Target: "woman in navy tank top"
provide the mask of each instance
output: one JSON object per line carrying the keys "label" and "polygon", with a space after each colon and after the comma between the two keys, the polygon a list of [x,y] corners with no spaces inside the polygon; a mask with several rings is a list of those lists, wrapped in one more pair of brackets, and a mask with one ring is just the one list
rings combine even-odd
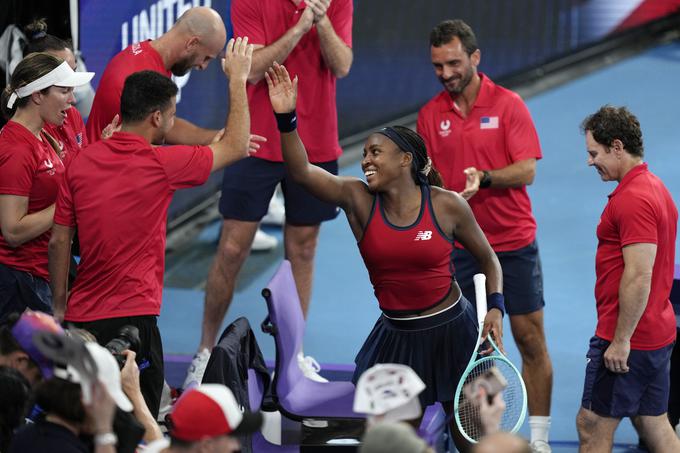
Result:
{"label": "woman in navy tank top", "polygon": [[[428,158],[424,142],[416,132],[401,126],[383,128],[369,136],[365,144],[362,165],[366,180],[335,176],[308,162],[304,146],[297,133],[295,109],[298,79],[291,81],[285,67],[276,65],[266,73],[270,97],[281,135],[283,157],[293,179],[322,201],[339,205],[345,212],[368,271],[382,313],[356,358],[355,384],[362,372],[377,363],[397,363],[410,365],[428,387],[419,395],[423,407],[439,400],[450,412],[456,387],[475,346],[477,331],[475,309],[462,295],[456,280],[451,255],[455,237],[475,258],[486,277],[487,294],[502,293],[502,276],[499,262],[465,200],[458,194],[441,188],[441,179]],[[500,343],[502,334],[502,306],[490,304],[483,328]]]}

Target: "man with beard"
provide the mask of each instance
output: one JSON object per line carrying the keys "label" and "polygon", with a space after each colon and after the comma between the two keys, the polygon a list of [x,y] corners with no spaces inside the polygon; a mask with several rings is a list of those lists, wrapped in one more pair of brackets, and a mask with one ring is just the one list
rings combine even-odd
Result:
{"label": "man with beard", "polygon": [[[100,80],[86,128],[89,143],[93,143],[100,139],[102,131],[120,111],[120,100],[125,80],[130,74],[144,70],[152,70],[167,76],[182,76],[194,68],[202,70],[224,49],[226,38],[226,30],[220,15],[213,9],[206,7],[194,7],[183,13],[170,30],[155,40],[150,40],[132,44],[115,56],[108,64]],[[210,143],[218,131],[199,127],[182,118],[176,118],[174,126],[165,137],[168,144],[202,145]]]}
{"label": "man with beard", "polygon": [[[543,288],[541,264],[535,236],[536,226],[526,188],[534,180],[536,160],[542,158],[538,136],[526,106],[517,94],[494,84],[488,76],[477,71],[481,58],[474,33],[462,20],[446,20],[435,27],[430,34],[431,58],[435,72],[445,89],[425,105],[419,112],[417,130],[425,139],[430,157],[442,176],[447,189],[458,191],[468,201],[479,224],[500,261],[503,272],[505,302],[514,338],[522,357],[524,378],[528,393],[532,449],[541,453],[551,451],[548,442],[552,380],[552,368],[546,345],[543,323]],[[479,271],[470,253],[456,243],[454,258],[457,280],[466,298],[474,300],[473,275]]]}

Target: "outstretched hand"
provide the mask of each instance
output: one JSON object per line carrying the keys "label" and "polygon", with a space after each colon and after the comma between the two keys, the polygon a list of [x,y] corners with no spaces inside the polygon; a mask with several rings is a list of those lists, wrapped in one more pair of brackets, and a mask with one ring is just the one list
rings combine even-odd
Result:
{"label": "outstretched hand", "polygon": [[120,121],[120,115],[116,114],[112,120],[102,131],[101,135],[101,139],[105,140],[111,137],[113,133],[121,130],[122,125]]}
{"label": "outstretched hand", "polygon": [[248,43],[248,37],[239,37],[230,39],[227,45],[225,56],[222,60],[222,68],[226,76],[231,80],[237,80],[246,81],[250,71],[252,62],[253,45]]}
{"label": "outstretched hand", "polygon": [[270,100],[275,113],[288,113],[295,110],[296,104],[298,79],[297,76],[291,81],[290,76],[285,67],[275,62],[265,73],[265,77],[267,82]]}

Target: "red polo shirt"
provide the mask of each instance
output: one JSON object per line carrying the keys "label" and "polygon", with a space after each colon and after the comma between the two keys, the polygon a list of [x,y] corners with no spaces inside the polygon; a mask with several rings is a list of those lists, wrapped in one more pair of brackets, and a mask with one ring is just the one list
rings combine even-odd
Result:
{"label": "red polo shirt", "polygon": [[120,100],[126,78],[133,73],[145,70],[152,70],[171,78],[171,72],[165,68],[161,55],[150,45],[151,41],[143,41],[129,46],[114,56],[107,65],[99,82],[87,124],[87,138],[90,144],[100,140],[102,130],[111,122],[116,114],[120,113]]}
{"label": "red polo shirt", "polygon": [[[297,102],[298,130],[311,162],[326,162],[336,160],[342,152],[338,142],[338,134],[336,100],[336,78],[326,65],[321,54],[319,37],[315,26],[300,39],[285,61],[279,63],[284,64],[292,77],[299,76],[299,88]],[[303,0],[297,7],[291,0],[232,0],[231,17],[235,36],[248,36],[250,43],[267,46],[275,42],[291,28],[299,19],[306,6]],[[279,134],[269,99],[266,82],[265,78],[254,85],[249,83],[247,87],[251,119],[251,132],[267,137],[268,141],[262,145],[255,156],[267,160],[281,162],[282,158]],[[352,21],[353,5],[352,0],[332,0],[327,15],[340,39],[349,46],[352,47]]]}
{"label": "red polo shirt", "polygon": [[[502,168],[525,159],[542,157],[539,141],[532,119],[522,99],[515,93],[495,84],[486,76],[480,73],[481,85],[478,95],[467,117],[463,117],[447,92],[443,91],[427,103],[419,112],[416,130],[424,139],[435,168],[441,173],[447,189],[459,192],[464,189],[466,177],[463,172],[465,168],[473,166],[480,170],[489,170]],[[494,250],[498,252],[515,250],[527,246],[535,239],[536,225],[526,187],[502,189],[481,189],[468,201],[478,222]]]}
{"label": "red polo shirt", "polygon": [[67,116],[63,124],[59,126],[54,125],[46,122],[43,127],[57,142],[61,150],[60,156],[62,160],[67,165],[69,160],[72,156],[72,154],[85,147],[88,143],[83,120],[78,110],[72,106],[67,112]]}
{"label": "red polo shirt", "polygon": [[639,243],[657,244],[657,251],[653,267],[650,293],[645,310],[631,339],[631,349],[650,350],[658,349],[674,342],[676,335],[676,325],[674,312],[669,299],[674,273],[674,261],[678,211],[669,192],[658,177],[648,171],[647,163],[635,167],[627,173],[617,187],[610,195],[597,228],[598,246],[596,257],[596,277],[595,294],[598,317],[596,335],[608,341],[613,339],[618,319],[619,305],[619,288],[624,268],[622,248],[628,245]]}
{"label": "red polo shirt", "polygon": [[[41,141],[21,124],[11,120],[0,130],[0,194],[28,197],[28,215],[47,208],[54,203],[64,174],[64,167],[60,159],[45,137]],[[47,248],[50,236],[50,230],[16,248],[10,248],[0,233],[0,263],[17,270],[24,271],[45,279],[49,279]]]}
{"label": "red polo shirt", "polygon": [[84,322],[115,317],[153,315],[160,314],[164,268],[167,210],[175,190],[203,184],[209,176],[213,160],[210,148],[206,146],[183,146],[153,147],[141,137],[133,134],[117,132],[110,139],[97,142],[75,156],[67,168],[65,181],[60,190],[56,206],[55,223],[78,228],[81,252],[81,258],[76,279],[68,300],[65,319],[69,321]]}

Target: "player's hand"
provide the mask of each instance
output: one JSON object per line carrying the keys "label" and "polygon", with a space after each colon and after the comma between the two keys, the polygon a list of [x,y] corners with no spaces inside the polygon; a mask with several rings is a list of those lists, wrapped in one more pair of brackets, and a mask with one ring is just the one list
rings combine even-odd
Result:
{"label": "player's hand", "polygon": [[[505,352],[502,341],[502,333],[503,325],[502,314],[500,310],[496,308],[493,308],[487,312],[484,320],[484,324],[482,332],[482,342],[488,337],[486,336],[490,334],[501,352],[505,354]],[[489,348],[483,351],[482,354],[485,355],[492,352],[492,348],[489,344]]]}
{"label": "player's hand", "polygon": [[313,22],[317,23],[325,17],[326,17],[326,13],[330,5],[331,0],[307,0],[305,1],[307,8],[312,10],[314,15]]}
{"label": "player's hand", "polygon": [[222,68],[226,76],[231,80],[242,81],[246,81],[251,68],[252,61],[253,45],[248,43],[248,37],[239,37],[230,39],[227,45],[225,56],[222,60]]}
{"label": "player's hand", "polygon": [[314,11],[310,8],[306,7],[300,16],[300,18],[294,27],[298,29],[301,34],[306,34],[312,27],[314,25],[315,19]]}
{"label": "player's hand", "polygon": [[466,175],[466,184],[464,190],[459,194],[466,200],[468,200],[478,192],[481,179],[482,172],[478,171],[475,167],[469,167],[464,170],[464,174]]}
{"label": "player's hand", "polygon": [[615,373],[626,373],[630,370],[627,363],[630,352],[630,340],[618,340],[615,338],[605,351],[604,356],[604,361],[606,368]]}
{"label": "player's hand", "polygon": [[120,117],[117,113],[112,120],[102,131],[101,135],[101,139],[107,139],[112,136],[114,132],[120,131],[122,125],[120,121]]}
{"label": "player's hand", "polygon": [[265,77],[267,82],[271,104],[275,113],[288,113],[293,111],[296,106],[297,90],[298,80],[297,76],[291,81],[289,74],[285,67],[275,62],[265,73]]}
{"label": "player's hand", "polygon": [[248,149],[248,154],[251,155],[255,154],[259,149],[261,145],[257,142],[266,142],[267,138],[266,137],[253,134],[250,134]]}

